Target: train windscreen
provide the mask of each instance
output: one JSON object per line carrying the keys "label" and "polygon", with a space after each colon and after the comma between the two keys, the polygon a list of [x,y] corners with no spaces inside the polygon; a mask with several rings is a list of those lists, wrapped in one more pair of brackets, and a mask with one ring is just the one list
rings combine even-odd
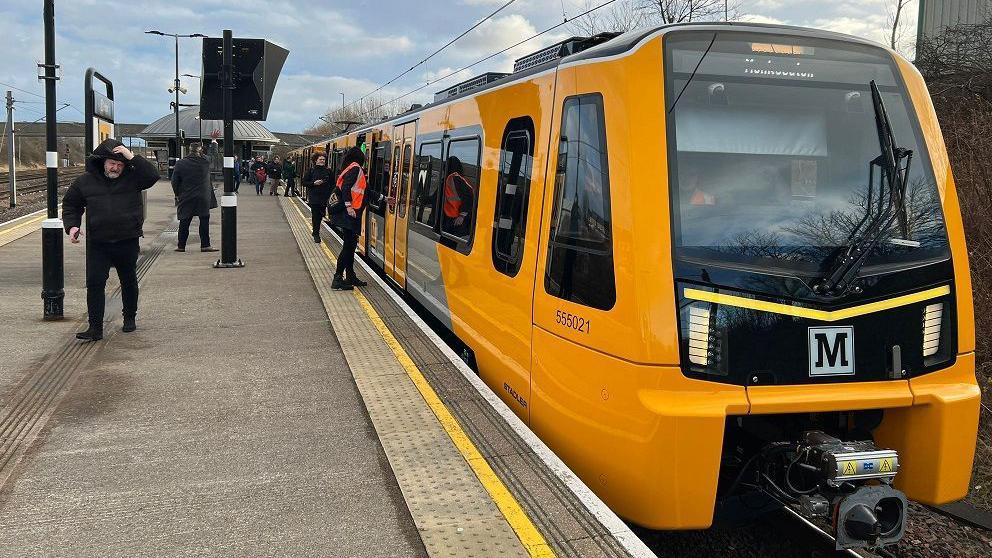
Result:
{"label": "train windscreen", "polygon": [[832,40],[747,33],[696,31],[670,34],[665,43],[670,179],[675,223],[673,229],[678,257],[732,265],[736,263],[814,275],[822,274],[831,266],[832,256],[849,243],[859,224],[889,201],[878,162],[881,151],[870,82],[876,83],[898,147],[913,151],[904,202],[868,258],[865,271],[881,271],[950,257],[938,190],[912,104],[892,57],[881,48]]}

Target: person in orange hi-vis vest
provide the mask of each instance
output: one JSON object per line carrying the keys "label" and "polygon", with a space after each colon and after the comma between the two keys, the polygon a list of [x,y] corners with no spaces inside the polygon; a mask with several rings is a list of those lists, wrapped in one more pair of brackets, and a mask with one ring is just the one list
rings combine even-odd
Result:
{"label": "person in orange hi-vis vest", "polygon": [[442,230],[460,237],[467,237],[471,226],[470,214],[472,214],[475,200],[475,193],[473,185],[463,176],[463,167],[458,157],[450,157],[447,161],[448,174],[445,179],[443,192],[444,196],[443,208],[444,220]]}
{"label": "person in orange hi-vis vest", "polygon": [[[344,155],[328,210],[331,215],[331,224],[340,231],[343,241],[342,249],[338,256],[336,269],[331,288],[337,290],[350,290],[355,286],[365,286],[367,283],[357,278],[354,271],[354,259],[359,235],[361,231],[361,216],[367,202],[366,195],[367,180],[363,168],[366,156],[359,147],[352,147]],[[384,199],[381,193],[375,192],[376,204]]]}

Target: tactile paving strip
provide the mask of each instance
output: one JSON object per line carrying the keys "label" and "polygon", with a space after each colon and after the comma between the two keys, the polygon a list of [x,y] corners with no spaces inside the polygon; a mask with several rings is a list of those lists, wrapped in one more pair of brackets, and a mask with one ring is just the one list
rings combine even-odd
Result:
{"label": "tactile paving strip", "polygon": [[[88,363],[105,342],[83,343],[71,338],[59,350],[53,351],[39,368],[22,382],[21,387],[6,401],[0,401],[0,409],[5,410],[0,417],[0,487],[8,479],[33,439],[43,428],[63,397],[86,369]],[[137,268],[137,276],[140,283],[163,251],[167,237],[175,234],[177,225],[173,223],[171,227],[160,234],[139,257]],[[107,298],[107,307],[104,319],[112,318],[120,303],[120,289],[119,284]],[[107,331],[107,338],[112,335],[113,331]]]}
{"label": "tactile paving strip", "polygon": [[[607,528],[556,475],[551,469],[483,398],[437,347],[426,339],[420,329],[382,287],[372,282],[362,292],[407,352],[424,376],[503,483],[522,507],[557,555],[587,558],[654,555],[627,529],[613,531]],[[334,248],[339,249],[341,244],[335,237],[324,234]]]}
{"label": "tactile paving strip", "polygon": [[324,244],[313,243],[308,219],[303,217],[292,201],[280,198],[280,202],[326,310],[402,493],[428,553],[433,556],[525,557],[529,554],[468,464],[438,421],[416,387],[352,293],[332,291],[329,286],[333,272]]}

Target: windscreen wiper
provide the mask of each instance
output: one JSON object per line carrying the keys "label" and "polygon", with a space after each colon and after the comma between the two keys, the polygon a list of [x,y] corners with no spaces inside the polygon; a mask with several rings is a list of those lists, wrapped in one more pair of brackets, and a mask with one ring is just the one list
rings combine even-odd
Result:
{"label": "windscreen wiper", "polygon": [[[870,162],[868,190],[865,202],[865,215],[852,231],[846,244],[832,264],[825,278],[813,287],[815,293],[827,296],[842,296],[852,289],[853,280],[878,242],[886,235],[896,218],[905,214],[905,199],[909,172],[913,151],[897,147],[885,107],[876,84],[872,79],[870,87],[881,154]],[[876,166],[879,170],[879,181],[877,205],[873,197]],[[853,285],[854,292],[860,292],[860,285]]]}

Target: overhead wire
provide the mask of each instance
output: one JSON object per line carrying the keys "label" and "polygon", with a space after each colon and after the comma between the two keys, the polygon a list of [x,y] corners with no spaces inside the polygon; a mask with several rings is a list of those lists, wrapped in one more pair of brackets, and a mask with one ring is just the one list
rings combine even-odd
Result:
{"label": "overhead wire", "polygon": [[392,78],[372,91],[349,104],[342,107],[342,111],[346,108],[353,106],[368,98],[425,63],[439,53],[490,19],[515,2],[517,0],[508,0],[508,1],[476,23],[418,62],[398,75]]}
{"label": "overhead wire", "polygon": [[483,58],[438,78],[428,81],[422,85],[401,95],[370,109],[370,112],[378,109],[422,90],[427,87],[457,74],[502,54],[512,49],[569,23],[569,21],[580,18],[615,2],[617,0],[608,0],[602,3],[558,24],[552,26],[525,39],[506,47]]}

